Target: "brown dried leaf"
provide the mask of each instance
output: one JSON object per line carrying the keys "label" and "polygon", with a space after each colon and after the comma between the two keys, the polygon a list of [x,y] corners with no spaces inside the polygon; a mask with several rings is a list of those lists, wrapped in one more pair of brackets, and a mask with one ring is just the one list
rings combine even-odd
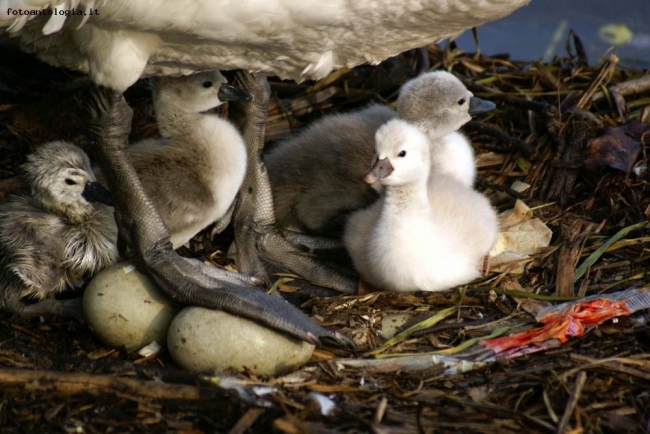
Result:
{"label": "brown dried leaf", "polygon": [[610,167],[628,173],[635,163],[641,148],[641,142],[650,140],[650,126],[646,125],[635,119],[630,119],[625,125],[616,128],[608,127],[602,136],[589,140],[585,149],[585,158],[584,163],[586,168],[590,170],[594,170],[599,167]]}

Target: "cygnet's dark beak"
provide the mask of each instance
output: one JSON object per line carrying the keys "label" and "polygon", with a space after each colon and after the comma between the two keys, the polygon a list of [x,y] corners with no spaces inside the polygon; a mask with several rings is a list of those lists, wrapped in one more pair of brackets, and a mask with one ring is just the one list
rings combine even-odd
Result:
{"label": "cygnet's dark beak", "polygon": [[247,91],[238,88],[223,82],[220,87],[218,92],[218,96],[219,100],[226,102],[227,101],[248,101],[252,100],[252,94]]}
{"label": "cygnet's dark beak", "polygon": [[495,109],[496,105],[492,102],[485,100],[472,96],[470,99],[469,109],[468,111],[471,116],[474,116],[478,114],[488,112]]}
{"label": "cygnet's dark beak", "polygon": [[83,191],[82,196],[89,202],[98,202],[107,205],[112,206],[113,204],[112,198],[109,191],[97,182],[87,182]]}
{"label": "cygnet's dark beak", "polygon": [[371,184],[385,178],[391,174],[394,169],[388,158],[383,159],[379,160],[378,159],[370,171],[365,175],[364,180],[366,183]]}

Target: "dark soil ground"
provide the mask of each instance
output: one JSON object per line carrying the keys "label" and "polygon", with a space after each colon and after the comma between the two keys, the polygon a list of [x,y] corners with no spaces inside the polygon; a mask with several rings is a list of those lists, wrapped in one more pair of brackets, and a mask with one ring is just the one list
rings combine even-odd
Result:
{"label": "dark soil ground", "polygon": [[[417,369],[407,363],[385,367],[344,365],[342,359],[368,360],[384,342],[381,320],[390,314],[408,313],[415,323],[447,308],[456,308],[442,321],[381,352],[378,357],[457,350],[470,361],[485,351],[480,346],[458,347],[479,340],[503,325],[530,326],[535,321],[528,311],[535,302],[550,303],[633,287],[647,288],[650,281],[650,230],[635,225],[649,220],[650,204],[646,150],[650,144],[650,93],[647,72],[625,69],[613,55],[590,65],[581,53],[579,39],[571,39],[573,54],[546,64],[511,62],[506,56],[490,58],[433,46],[392,58],[380,66],[341,71],[319,83],[272,82],[273,96],[266,128],[269,144],[328,112],[352,110],[369,102],[394,102],[399,85],[423,70],[444,68],[462,78],[477,96],[497,102],[498,109],[463,128],[475,146],[479,176],[477,185],[501,212],[510,208],[520,198],[554,231],[550,246],[521,262],[523,273],[495,272],[464,289],[437,293],[395,294],[380,292],[341,297],[294,281],[279,290],[325,326],[344,332],[358,343],[358,350],[318,349],[307,365],[282,378],[259,378],[252,374],[209,375],[179,370],[165,352],[146,358],[103,346],[86,326],[59,319],[22,320],[0,313],[0,432],[174,432],[399,433],[462,432],[650,432],[650,332],[647,309],[609,321],[551,349],[514,359],[501,358],[464,373],[451,375],[437,362]],[[33,147],[50,140],[64,139],[85,145],[83,117],[74,101],[88,83],[76,74],[49,67],[2,45],[0,59],[0,200],[23,186],[19,166]],[[157,135],[145,80],[125,94],[135,113],[132,140]],[[210,241],[207,231],[181,254],[225,261],[212,253],[227,246],[227,234]],[[337,407],[329,416],[323,416],[315,396],[331,398]],[[578,275],[575,270],[609,240],[610,246],[594,256],[595,262]],[[515,180],[531,185],[521,193],[511,188]],[[629,226],[636,227],[612,242],[612,237]],[[271,393],[263,394],[258,386],[272,386]]]}

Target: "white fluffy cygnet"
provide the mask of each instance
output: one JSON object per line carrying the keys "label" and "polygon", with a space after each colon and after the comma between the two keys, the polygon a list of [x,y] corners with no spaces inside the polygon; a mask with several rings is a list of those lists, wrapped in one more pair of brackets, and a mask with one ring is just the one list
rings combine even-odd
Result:
{"label": "white fluffy cygnet", "polygon": [[159,78],[155,81],[153,95],[156,118],[162,139],[142,141],[127,148],[127,155],[137,172],[147,193],[160,213],[171,234],[171,241],[175,249],[189,241],[195,234],[224,215],[233,201],[243,181],[246,169],[246,147],[240,132],[228,121],[215,114],[203,113],[228,101],[250,99],[250,94],[227,84],[225,78],[218,72],[206,72],[178,78]]}
{"label": "white fluffy cygnet", "polygon": [[[471,143],[463,133],[459,131],[455,131],[444,136],[438,140],[440,147],[439,151],[436,156],[431,158],[431,173],[446,174],[455,178],[465,186],[471,188],[473,187],[476,176],[475,155]],[[435,141],[435,136],[429,139]]]}
{"label": "white fluffy cygnet", "polygon": [[372,205],[351,215],[345,229],[344,241],[356,268],[364,279],[379,289],[400,292],[421,290],[428,291],[440,291],[469,282],[484,274],[487,256],[495,241],[498,231],[497,215],[487,199],[452,176],[441,174],[430,177],[429,148],[435,149],[441,144],[431,143],[420,129],[401,120],[393,120],[378,130],[376,137],[377,162],[365,178],[366,182],[380,182],[385,188],[380,199]]}

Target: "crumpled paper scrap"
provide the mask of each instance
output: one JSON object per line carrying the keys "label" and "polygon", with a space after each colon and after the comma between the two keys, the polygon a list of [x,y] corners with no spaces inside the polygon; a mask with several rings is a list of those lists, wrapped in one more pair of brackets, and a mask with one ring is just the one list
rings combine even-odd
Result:
{"label": "crumpled paper scrap", "polygon": [[517,200],[513,208],[500,214],[500,231],[495,245],[490,253],[490,271],[507,271],[514,274],[523,273],[524,259],[537,252],[540,248],[547,247],[550,243],[552,232],[548,226],[537,218],[533,217],[533,212],[523,201]]}

